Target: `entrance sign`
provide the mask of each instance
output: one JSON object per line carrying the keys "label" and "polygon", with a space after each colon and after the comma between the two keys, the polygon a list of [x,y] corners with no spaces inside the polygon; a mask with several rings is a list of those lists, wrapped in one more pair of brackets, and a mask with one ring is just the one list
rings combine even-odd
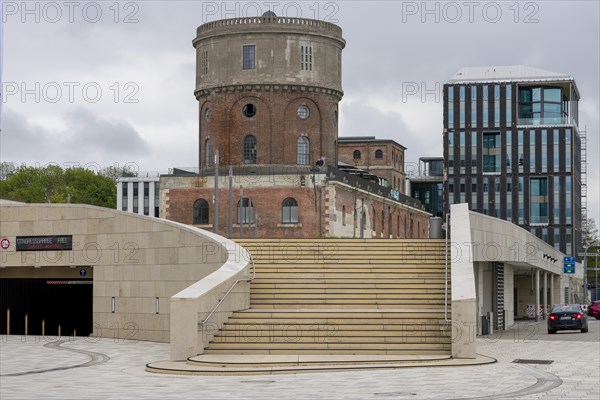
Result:
{"label": "entrance sign", "polygon": [[46,236],[16,236],[16,251],[44,251],[67,250],[72,250],[72,235],[50,235]]}

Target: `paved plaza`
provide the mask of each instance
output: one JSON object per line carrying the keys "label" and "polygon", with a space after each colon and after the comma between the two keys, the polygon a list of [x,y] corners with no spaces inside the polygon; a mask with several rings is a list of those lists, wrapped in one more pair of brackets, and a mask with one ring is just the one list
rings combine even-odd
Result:
{"label": "paved plaza", "polygon": [[[178,398],[226,399],[584,399],[600,399],[600,321],[591,318],[589,322],[589,333],[583,334],[576,332],[560,332],[554,335],[547,335],[545,323],[521,322],[508,331],[477,338],[478,353],[498,359],[497,363],[485,365],[457,367],[428,367],[275,375],[229,376],[187,376],[154,374],[145,372],[145,363],[168,359],[169,344],[117,339],[77,338],[73,340],[34,337],[4,336],[0,337],[0,399],[79,398],[115,398],[165,399]],[[513,363],[514,359],[551,360],[551,364]]]}

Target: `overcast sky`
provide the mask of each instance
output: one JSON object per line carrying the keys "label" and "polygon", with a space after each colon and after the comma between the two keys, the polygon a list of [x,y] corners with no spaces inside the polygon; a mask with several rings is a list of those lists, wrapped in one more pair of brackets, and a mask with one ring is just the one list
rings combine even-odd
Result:
{"label": "overcast sky", "polygon": [[3,1],[3,93],[0,161],[31,164],[86,165],[91,168],[130,164],[142,171],[167,171],[169,167],[197,165],[198,130],[197,102],[193,96],[195,73],[195,50],[191,44],[197,26],[212,20],[261,14],[271,8],[279,15],[321,19],[341,25],[347,45],[343,53],[343,99],[340,106],[340,136],[370,135],[393,139],[405,146],[407,163],[416,162],[420,156],[442,156],[442,115],[441,86],[462,66],[525,65],[574,76],[581,94],[579,126],[588,128],[588,207],[590,216],[600,221],[599,126],[600,103],[599,26],[600,15],[598,1],[537,1],[533,2],[495,1],[452,2],[372,1],[267,1],[245,2],[157,1],[108,1],[89,2]]}

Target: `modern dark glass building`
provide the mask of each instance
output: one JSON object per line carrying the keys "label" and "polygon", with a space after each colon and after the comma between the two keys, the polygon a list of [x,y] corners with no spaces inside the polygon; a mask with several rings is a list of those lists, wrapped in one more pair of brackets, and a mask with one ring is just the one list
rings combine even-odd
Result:
{"label": "modern dark glass building", "polygon": [[582,197],[581,140],[578,124],[578,103],[580,96],[574,79],[570,76],[523,66],[462,68],[444,86],[444,165],[447,178],[445,186],[445,212],[449,211],[450,203],[468,203],[471,210],[510,221],[530,231],[565,254],[577,255],[581,241]]}

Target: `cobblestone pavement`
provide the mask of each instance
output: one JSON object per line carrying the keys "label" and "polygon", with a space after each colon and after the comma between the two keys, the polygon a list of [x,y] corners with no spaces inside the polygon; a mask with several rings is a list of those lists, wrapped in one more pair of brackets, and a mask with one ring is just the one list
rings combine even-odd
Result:
{"label": "cobblestone pavement", "polygon": [[[152,374],[144,371],[145,363],[168,359],[168,344],[136,341],[84,338],[60,341],[37,337],[0,336],[0,399],[77,398],[130,398],[153,399],[191,398],[216,399],[508,399],[600,399],[600,321],[592,319],[589,323],[590,331],[584,335],[578,332],[560,332],[554,335],[547,335],[544,323],[521,322],[508,331],[477,338],[479,353],[499,359],[496,364],[462,367],[435,367],[300,374],[294,375],[234,376],[184,376]],[[514,359],[551,360],[552,364],[515,364]]]}

